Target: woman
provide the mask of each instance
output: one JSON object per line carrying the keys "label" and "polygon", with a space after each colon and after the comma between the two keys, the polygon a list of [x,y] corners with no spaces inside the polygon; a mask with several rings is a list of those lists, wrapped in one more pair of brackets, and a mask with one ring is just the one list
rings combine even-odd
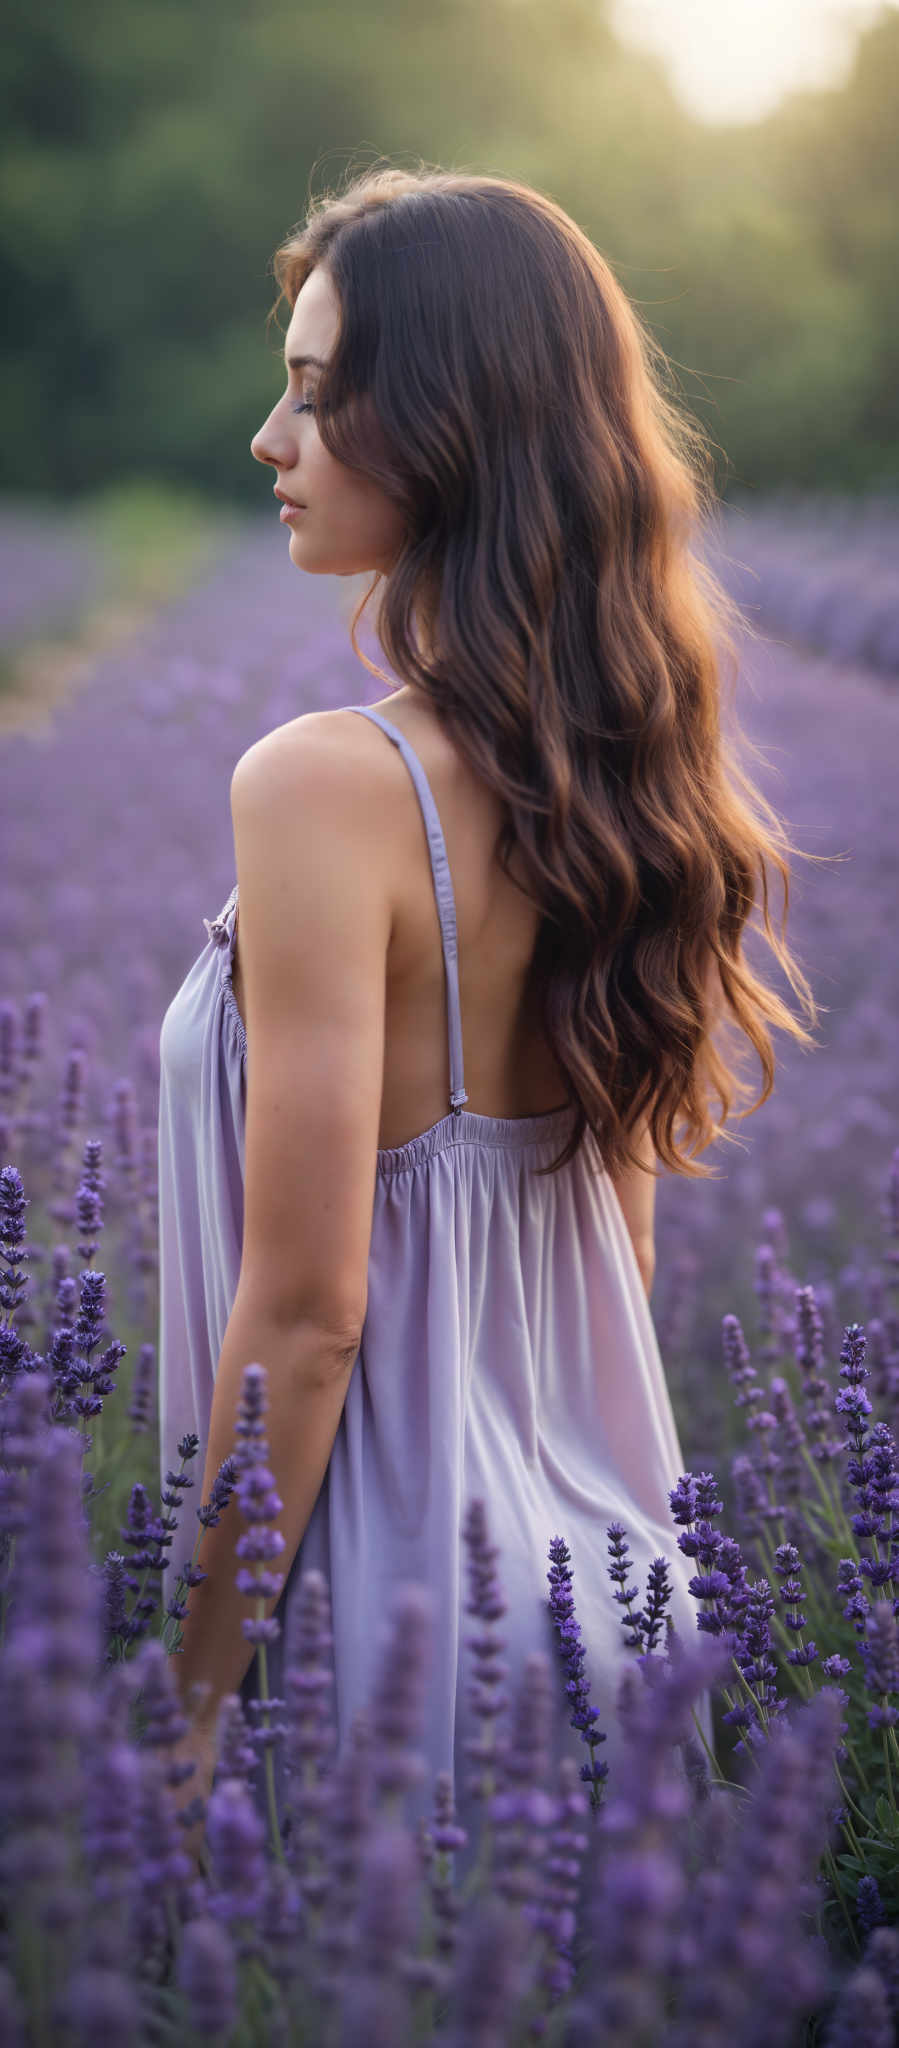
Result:
{"label": "woman", "polygon": [[[531,1649],[557,1650],[546,1598],[551,1537],[567,1541],[603,1760],[615,1770],[617,1681],[635,1654],[607,1575],[609,1522],[625,1523],[641,1602],[653,1557],[669,1558],[674,1625],[692,1636],[697,1616],[668,1503],[684,1464],[647,1300],[654,1273],[654,1164],[699,1177],[691,1158],[724,1133],[734,1078],[711,1040],[724,1006],[760,1056],[766,1102],[775,1077],[767,1020],[813,1043],[740,950],[760,871],[767,938],[814,1024],[810,989],[768,921],[767,861],[789,882],[780,823],[729,758],[719,724],[722,652],[733,662],[734,608],[689,547],[714,502],[703,438],[663,391],[662,359],[600,253],[556,203],[512,180],[452,172],[378,169],[319,202],[274,258],[277,281],[290,306],[284,390],[251,446],[273,473],[293,563],[306,574],[374,573],[380,642],[403,686],[374,705],[305,715],[261,738],[238,762],[231,788],[237,882],[163,1023],[160,1122],[162,1472],[186,1429],[200,1434],[204,1501],[233,1440],[241,1376],[249,1360],[264,1363],[285,1590],[265,1602],[283,1632],[266,1650],[268,1691],[279,1696],[292,1595],[305,1568],[325,1572],[333,1611],[336,1741],[370,1697],[390,1595],[401,1578],[424,1581],[435,1601],[423,1779],[409,1818],[429,1811],[435,1771],[449,1768],[465,1825],[469,1715],[464,1522],[469,1501],[483,1498],[507,1610],[501,1624],[512,1692]],[[241,1519],[234,1506],[209,1533],[176,1667],[185,1703],[205,1684],[207,1737],[225,1694],[256,1697],[260,1663],[240,1624],[252,1609],[234,1584]],[[560,1675],[556,1753],[589,1754],[566,1720]]]}

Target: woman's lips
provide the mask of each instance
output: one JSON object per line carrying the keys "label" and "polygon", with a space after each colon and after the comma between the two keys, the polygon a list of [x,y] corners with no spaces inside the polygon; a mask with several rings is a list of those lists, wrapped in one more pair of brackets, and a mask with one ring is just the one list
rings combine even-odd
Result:
{"label": "woman's lips", "polygon": [[280,523],[288,523],[302,511],[306,509],[305,506],[296,505],[290,502],[284,502],[281,507],[280,518]]}

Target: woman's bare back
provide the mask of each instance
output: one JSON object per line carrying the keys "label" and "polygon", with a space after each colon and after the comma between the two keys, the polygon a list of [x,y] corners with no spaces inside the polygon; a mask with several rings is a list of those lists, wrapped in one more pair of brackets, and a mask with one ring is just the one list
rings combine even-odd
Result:
{"label": "woman's bare back", "polygon": [[[527,1117],[562,1107],[566,1099],[566,1082],[542,1031],[529,975],[538,933],[538,910],[503,874],[494,851],[502,816],[499,800],[475,775],[444,734],[430,708],[404,689],[374,706],[413,746],[430,784],[444,833],[456,908],[467,1111],[495,1118]],[[390,835],[388,868],[395,876],[394,926],[387,962],[384,1073],[378,1145],[383,1150],[402,1146],[447,1115],[449,1094],[445,970],[427,841],[418,797],[401,753],[373,723],[342,708],[322,715],[341,723],[343,744],[354,751],[362,773],[380,749],[378,773],[394,785],[383,811],[384,832]],[[233,993],[245,1021],[238,943],[234,954]]]}

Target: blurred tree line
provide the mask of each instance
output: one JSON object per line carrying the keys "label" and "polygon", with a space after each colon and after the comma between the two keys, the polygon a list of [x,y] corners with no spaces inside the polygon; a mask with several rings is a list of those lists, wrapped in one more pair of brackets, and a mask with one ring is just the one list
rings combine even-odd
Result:
{"label": "blurred tree line", "polygon": [[519,176],[557,198],[597,243],[671,359],[683,395],[719,445],[718,486],[730,495],[784,484],[853,490],[898,483],[899,391],[894,371],[897,294],[894,231],[899,149],[899,13],[888,9],[862,37],[844,89],[796,93],[758,124],[726,129],[698,124],[672,95],[661,60],[617,43],[598,0],[378,0],[335,0],[300,7],[281,0],[95,0],[35,9],[27,0],[8,0],[0,88],[0,274],[7,313],[2,348],[0,488],[77,495],[138,473],[220,492],[234,505],[261,506],[268,488],[248,445],[280,389],[279,332],[264,325],[274,295],[270,254],[316,193],[378,157]]}

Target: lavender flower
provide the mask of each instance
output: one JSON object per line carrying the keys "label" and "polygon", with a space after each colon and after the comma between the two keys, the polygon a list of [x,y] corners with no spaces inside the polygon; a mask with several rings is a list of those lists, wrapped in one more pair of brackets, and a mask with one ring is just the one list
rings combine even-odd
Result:
{"label": "lavender flower", "polygon": [[186,1997],[188,2024],[204,2037],[226,2036],[232,2029],[237,2019],[237,1974],[233,1945],[227,1927],[209,1913],[203,1913],[188,1921],[182,1934],[177,1967],[177,1984]]}
{"label": "lavender flower", "polygon": [[[229,1456],[224,1461],[213,1482],[209,1502],[200,1506],[197,1510],[197,1515],[203,1527],[216,1525],[219,1520],[233,1493],[237,1479],[237,1464],[234,1456]],[[191,1438],[190,1441],[198,1444],[198,1439]],[[182,1478],[179,1482],[182,1486],[185,1482]]]}
{"label": "lavender flower", "polygon": [[158,1593],[146,1590],[147,1575],[161,1573],[164,1531],[163,1521],[152,1513],[149,1494],[143,1484],[137,1483],[132,1489],[129,1499],[127,1524],[120,1528],[120,1534],[132,1553],[131,1562],[133,1572],[142,1575],[133,1582],[136,1597],[127,1624],[129,1641],[145,1636],[148,1624],[158,1605]]}
{"label": "lavender flower", "polygon": [[489,1893],[478,1904],[478,1912],[469,1914],[461,1936],[446,2035],[446,2048],[507,2048],[507,2015],[518,2008],[530,1980],[529,1932],[522,1917],[505,1901]]}
{"label": "lavender flower", "polygon": [[[575,1972],[574,1949],[579,1875],[590,1838],[582,1825],[589,1811],[589,1800],[578,1781],[574,1760],[566,1755],[559,1760],[557,1796],[543,1864],[537,1900],[528,1907],[528,1919],[545,1937],[538,1964],[537,1988],[547,2007],[555,2006],[571,1988]],[[547,2028],[546,2013],[535,2012],[531,2021],[531,2035],[541,2039]]]}
{"label": "lavender flower", "polygon": [[115,2041],[119,2048],[138,2048],[143,2036],[143,2018],[137,1985],[124,1972],[83,1963],[73,1973],[53,2001],[52,2020],[78,2048],[94,2048],[97,2041]]}
{"label": "lavender flower", "polygon": [[[722,1337],[725,1367],[732,1386],[735,1390],[735,1406],[752,1409],[753,1405],[764,1401],[764,1389],[757,1384],[757,1378],[739,1319],[734,1314],[726,1314],[722,1322]],[[748,1418],[750,1426],[753,1418],[751,1412]]]}
{"label": "lavender flower", "polygon": [[785,1525],[790,1541],[803,1538],[806,1549],[811,1548],[813,1560],[817,1559],[819,1546],[811,1540],[802,1518],[802,1483],[804,1468],[803,1453],[806,1441],[805,1434],[795,1408],[791,1390],[786,1379],[776,1376],[769,1383],[769,1397],[779,1433],[779,1480],[778,1489],[783,1507]]}
{"label": "lavender flower", "polygon": [[621,1616],[622,1627],[631,1631],[625,1635],[626,1647],[641,1647],[643,1640],[640,1611],[635,1615],[631,1610],[631,1604],[638,1595],[638,1585],[627,1586],[627,1579],[633,1567],[631,1562],[625,1527],[622,1523],[614,1521],[607,1526],[608,1550],[612,1562],[608,1567],[608,1575],[617,1588],[613,1596],[616,1602],[627,1607],[628,1613]]}
{"label": "lavender flower", "polygon": [[717,1635],[727,1632],[732,1625],[730,1611],[731,1573],[721,1568],[720,1556],[723,1539],[707,1517],[724,1512],[715,1477],[710,1473],[701,1473],[697,1479],[689,1473],[682,1476],[676,1487],[668,1492],[673,1520],[683,1528],[676,1544],[685,1556],[696,1558],[701,1570],[688,1583],[688,1589],[697,1600],[707,1603],[696,1618],[699,1632]]}
{"label": "lavender flower", "polygon": [[379,1818],[364,1848],[361,1867],[353,1970],[345,1976],[339,2007],[339,2040],[342,2048],[393,2048],[412,2037],[413,1995],[406,1966],[412,1961],[417,1929],[419,1862],[414,1838],[406,1827]]}
{"label": "lavender flower", "polygon": [[380,1638],[381,1658],[371,1698],[372,1770],[374,1796],[390,1819],[401,1806],[407,1790],[422,1781],[426,1766],[419,1747],[423,1730],[432,1637],[436,1619],[434,1597],[427,1586],[412,1581],[395,1586]]}
{"label": "lavender flower", "polygon": [[20,1305],[27,1287],[27,1276],[18,1270],[34,1255],[26,1243],[25,1210],[29,1205],[20,1175],[14,1165],[0,1167],[0,1310],[5,1318],[12,1319]]}
{"label": "lavender flower", "polygon": [[216,1753],[217,1757],[216,1775],[219,1780],[236,1779],[249,1787],[258,1759],[241,1696],[238,1692],[224,1695],[219,1704],[217,1719]]}
{"label": "lavender flower", "polygon": [[361,1859],[374,1820],[371,1781],[372,1738],[368,1718],[359,1711],[354,1718],[348,1740],[335,1762],[326,1809],[326,1869],[321,1912],[315,1934],[317,1995],[332,2010],[353,1948],[352,1917],[356,1907]]}
{"label": "lavender flower", "polygon": [[733,1830],[722,1864],[719,1884],[703,1898],[702,1966],[682,1975],[677,2019],[665,2048],[694,2048],[697,2040],[747,2042],[746,2017],[751,2013],[751,2038],[781,2048],[793,2042],[797,2019],[826,1996],[831,1984],[824,1956],[800,1939],[800,1918],[834,1793],[833,1751],[839,1707],[832,1695],[825,1689],[773,1726],[760,1758],[758,1777],[740,1827]]}
{"label": "lavender flower", "polygon": [[866,1618],[870,1612],[870,1603],[864,1591],[860,1566],[855,1558],[839,1559],[837,1589],[845,1603],[841,1610],[844,1616],[852,1621],[857,1635],[863,1634]]}
{"label": "lavender flower", "polygon": [[479,1624],[465,1638],[474,1666],[471,1684],[471,1705],[474,1718],[481,1724],[480,1733],[466,1741],[466,1753],[471,1763],[484,1768],[470,1772],[467,1792],[472,1799],[487,1801],[495,1788],[495,1767],[501,1762],[495,1735],[497,1719],[507,1708],[508,1696],[501,1686],[509,1668],[500,1660],[506,1638],[495,1633],[495,1625],[507,1611],[494,1566],[499,1551],[488,1542],[485,1504],[480,1498],[469,1501],[462,1533],[467,1547],[471,1592],[464,1609]]}
{"label": "lavender flower", "polygon": [[301,1576],[291,1611],[283,1681],[287,1705],[287,1728],[284,1756],[287,1784],[285,1834],[288,1838],[287,1862],[297,1880],[307,1913],[315,1915],[320,1911],[326,1886],[324,1840],[326,1794],[335,1748],[331,1620],[328,1584],[322,1572],[307,1569]]}
{"label": "lavender flower", "polygon": [[887,1990],[878,1971],[863,1963],[849,1975],[840,1991],[827,2033],[827,2048],[866,2048],[894,2048],[895,2038]]}
{"label": "lavender flower", "polygon": [[562,1657],[566,1671],[565,1692],[571,1703],[570,1722],[590,1748],[590,1763],[581,1765],[580,1780],[591,1785],[591,1808],[596,1809],[600,1803],[599,1787],[608,1775],[609,1765],[596,1759],[593,1752],[599,1743],[607,1740],[605,1732],[596,1728],[600,1710],[588,1704],[590,1684],[582,1669],[586,1653],[574,1607],[570,1553],[562,1537],[553,1537],[548,1548],[553,1567],[547,1575],[550,1585],[549,1608],[559,1636]]}
{"label": "lavender flower", "polygon": [[738,1753],[748,1745],[756,1746],[763,1738],[763,1730],[770,1732],[771,1719],[785,1712],[787,1701],[777,1694],[777,1665],[772,1648],[770,1625],[775,1609],[775,1601],[767,1580],[759,1577],[751,1586],[734,1657],[753,1695],[722,1717],[726,1723],[743,1727],[746,1737],[746,1744],[740,1739],[735,1746]]}
{"label": "lavender flower", "polygon": [[432,1819],[421,1830],[419,1842],[423,1873],[426,1877],[433,1923],[434,1956],[429,1960],[422,1957],[415,1982],[441,1995],[448,1990],[456,1950],[462,1905],[452,1880],[454,1854],[466,1845],[469,1833],[458,1824],[451,1773],[444,1770],[436,1774]]}
{"label": "lavender flower", "polygon": [[865,1874],[859,1879],[856,1891],[856,1903],[858,1922],[863,1933],[867,1934],[886,1920],[877,1880],[870,1874]]}
{"label": "lavender flower", "polygon": [[0,1534],[3,1540],[1,1553],[5,1558],[11,1543],[28,1526],[32,1473],[42,1458],[50,1428],[48,1406],[50,1382],[46,1372],[36,1370],[17,1374],[0,1406],[0,1455],[4,1463],[0,1470]]}
{"label": "lavender flower", "polygon": [[0,1678],[0,1841],[3,1845],[0,1892],[8,1917],[74,1937],[86,1905],[74,1882],[73,1851],[81,1826],[84,1796],[84,1745],[92,1725],[99,1664],[100,1622],[98,1587],[90,1573],[86,1528],[81,1502],[81,1449],[77,1438],[62,1432],[49,1432],[31,1476],[25,1525],[18,1536]]}
{"label": "lavender flower", "polygon": [[665,1557],[657,1557],[649,1564],[647,1602],[641,1618],[646,1653],[652,1652],[666,1621],[666,1609],[671,1596],[671,1587],[668,1577],[670,1566]]}
{"label": "lavender flower", "polygon": [[[801,1582],[801,1563],[799,1553],[795,1546],[783,1543],[775,1552],[775,1570],[781,1579],[780,1598],[787,1608],[784,1618],[787,1627],[797,1633],[806,1626],[805,1616],[799,1611],[803,1597]],[[799,1644],[787,1652],[786,1660],[789,1664],[806,1667],[815,1661],[818,1653],[814,1640],[805,1645]]]}
{"label": "lavender flower", "polygon": [[135,1364],[128,1418],[134,1434],[145,1434],[150,1426],[150,1415],[155,1391],[157,1362],[155,1344],[145,1343],[140,1347]]}
{"label": "lavender flower", "polygon": [[133,1744],[128,1740],[127,1699],[117,1702],[109,1680],[99,1706],[87,1764],[82,1839],[84,1866],[93,1904],[82,1959],[98,1966],[128,1971],[131,1961],[130,1928],[141,1877],[134,1853],[142,1784],[141,1761]]}
{"label": "lavender flower", "polygon": [[503,1757],[498,1788],[490,1801],[489,1812],[492,1825],[491,1888],[512,1905],[524,1905],[527,1918],[533,1923],[534,1916],[527,1911],[539,1894],[546,1829],[554,1818],[555,1804],[546,1787],[548,1773],[554,1697],[552,1668],[547,1653],[537,1650],[527,1656],[516,1695],[511,1729]]}
{"label": "lavender flower", "polygon": [[865,1965],[878,1970],[886,1988],[890,2018],[895,2029],[899,2024],[899,1928],[880,1926],[871,1931],[864,1954]]}
{"label": "lavender flower", "polygon": [[[866,1634],[859,1644],[860,1653],[865,1669],[865,1688],[884,1703],[890,1694],[899,1695],[899,1623],[891,1603],[877,1598],[871,1605],[866,1621]],[[872,1729],[891,1729],[899,1723],[899,1706],[881,1703],[869,1709],[867,1720]]]}
{"label": "lavender flower", "polygon": [[796,1291],[797,1324],[795,1354],[802,1378],[802,1389],[806,1405],[805,1428],[811,1454],[816,1461],[822,1464],[832,1463],[845,1448],[845,1439],[834,1436],[831,1429],[832,1391],[824,1373],[824,1359],[822,1326],[814,1289],[808,1285]]}
{"label": "lavender flower", "polygon": [[731,1475],[734,1485],[738,1520],[747,1536],[760,1542],[762,1528],[770,1518],[771,1504],[760,1473],[748,1453],[738,1451],[733,1454],[731,1461]]}
{"label": "lavender flower", "polygon": [[660,2039],[664,2019],[666,1975],[686,1900],[686,1883],[678,1837],[689,1807],[689,1789],[672,1764],[671,1747],[687,1737],[691,1707],[702,1690],[719,1680],[726,1666],[725,1645],[698,1638],[673,1661],[650,1657],[622,1674],[618,1697],[619,1716],[629,1738],[599,1822],[600,1859],[587,1914],[591,1945],[589,1973],[573,2012],[572,2048],[598,2040]]}
{"label": "lavender flower", "polygon": [[247,1786],[237,1779],[218,1780],[209,1797],[206,1813],[206,1833],[213,1872],[208,1903],[209,1914],[229,1928],[238,1960],[259,1955],[261,1948],[260,1919],[265,1873],[264,1846],[265,1828]]}
{"label": "lavender flower", "polygon": [[266,1646],[281,1637],[281,1621],[273,1614],[266,1618],[261,1610],[265,1600],[276,1600],[283,1588],[284,1575],[264,1569],[267,1563],[284,1551],[284,1534],[272,1525],[283,1506],[268,1465],[268,1444],[264,1420],[267,1403],[265,1367],[254,1361],[244,1369],[237,1417],[234,1462],[238,1474],[235,1492],[240,1511],[249,1528],[237,1540],[236,1555],[251,1562],[253,1569],[240,1568],[235,1576],[238,1590],[256,1602],[256,1614],[241,1623],[245,1638],[258,1646],[260,1670],[259,1696],[249,1707],[255,1718],[254,1741],[264,1756],[266,1790],[276,1856],[283,1857],[283,1846],[277,1821],[273,1748],[286,1734],[284,1723],[275,1718],[284,1703],[269,1694]]}

